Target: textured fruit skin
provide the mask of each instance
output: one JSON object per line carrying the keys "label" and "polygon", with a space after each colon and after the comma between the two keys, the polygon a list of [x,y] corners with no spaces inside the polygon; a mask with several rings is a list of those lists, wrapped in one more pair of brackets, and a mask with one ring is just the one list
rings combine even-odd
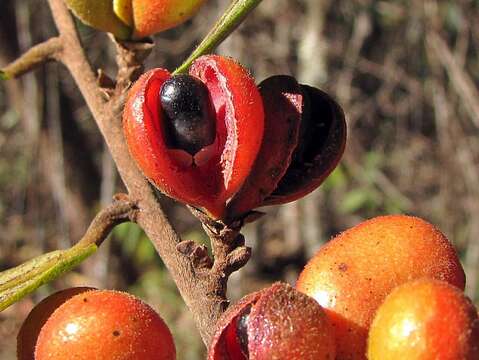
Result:
{"label": "textured fruit skin", "polygon": [[479,321],[476,310],[470,301],[459,289],[441,281],[426,279],[422,279],[404,284],[394,289],[379,308],[370,329],[368,344],[368,360],[400,360],[404,359],[413,360],[479,360]]}
{"label": "textured fruit skin", "polygon": [[132,156],[143,173],[156,187],[169,196],[180,201],[203,209],[212,217],[217,219],[223,216],[227,201],[238,191],[248,175],[261,145],[264,123],[264,113],[261,97],[253,79],[243,67],[232,59],[214,55],[202,56],[194,62],[189,73],[201,79],[209,89],[216,116],[216,138],[212,155],[206,163],[196,166],[187,166],[178,161],[177,153],[167,147],[163,125],[164,115],[158,107],[158,98],[161,86],[171,75],[165,69],[154,69],[144,74],[134,85],[129,93],[123,116],[124,133]]}
{"label": "textured fruit skin", "polygon": [[315,298],[326,310],[334,326],[337,340],[337,359],[365,359],[368,328],[378,307],[393,288],[410,280],[427,277],[445,281],[461,289],[465,287],[465,275],[454,248],[443,234],[433,226],[420,218],[401,215],[393,215],[373,218],[358,225],[344,232],[325,245],[308,263],[300,275],[297,284],[297,289]]}
{"label": "textured fruit skin", "polygon": [[41,329],[50,316],[59,306],[72,297],[83,292],[94,290],[94,288],[88,287],[75,287],[59,291],[47,297],[35,306],[24,321],[17,335],[17,360],[30,360],[34,359],[34,354],[36,342]]}
{"label": "textured fruit skin", "polygon": [[132,38],[137,39],[143,38],[158,32],[172,28],[186,21],[196,13],[206,0],[65,0],[66,4],[81,21],[99,30],[112,33],[118,38],[123,40]]}
{"label": "textured fruit skin", "polygon": [[112,0],[65,0],[65,2],[69,8],[81,21],[90,26],[101,31],[110,32],[120,39],[128,39],[132,34],[132,30],[129,25],[123,22],[115,13]]}
{"label": "textured fruit skin", "polygon": [[150,307],[137,298],[125,293],[107,290],[98,290],[80,294],[73,297],[58,308],[50,317],[43,327],[38,338],[35,354],[35,360],[62,360],[66,359],[87,360],[117,360],[121,359],[138,360],[174,360],[176,356],[174,344],[170,331],[158,314]]}
{"label": "textured fruit skin", "polygon": [[250,310],[247,330],[249,360],[269,360],[273,359],[304,360],[335,360],[335,344],[331,326],[324,311],[313,299],[298,292],[288,285],[279,282],[264,290],[248,295],[227,311],[219,321],[216,333],[209,351],[208,360],[246,360],[245,356],[240,353],[235,331],[236,319],[250,306]]}
{"label": "textured fruit skin", "polygon": [[184,22],[194,15],[206,0],[132,0],[133,18],[135,28],[134,37],[139,38],[145,37],[150,35],[176,26]]}

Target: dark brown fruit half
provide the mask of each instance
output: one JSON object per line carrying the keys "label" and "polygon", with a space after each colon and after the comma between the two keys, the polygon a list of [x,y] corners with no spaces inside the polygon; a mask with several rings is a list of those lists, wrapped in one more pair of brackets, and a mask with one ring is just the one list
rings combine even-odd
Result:
{"label": "dark brown fruit half", "polygon": [[317,188],[337,165],[344,151],[346,140],[346,122],[342,109],[332,97],[320,90],[307,85],[300,85],[292,76],[278,75],[266,79],[258,86],[261,94],[265,114],[264,135],[260,150],[250,174],[240,189],[227,204],[227,223],[243,217],[251,210],[261,206],[285,203],[299,199]]}
{"label": "dark brown fruit half", "polygon": [[334,169],[337,165],[345,149],[347,128],[344,114],[340,106],[330,95],[316,88],[306,85],[301,85],[306,105],[303,110],[302,128],[300,132],[301,136],[291,162],[285,174],[272,194],[266,198],[262,205],[282,204],[296,200],[306,195],[318,187]]}
{"label": "dark brown fruit half", "polygon": [[265,115],[264,124],[264,135],[261,147],[251,172],[240,190],[229,203],[227,209],[228,215],[233,219],[261,205],[266,197],[270,195],[275,189],[288,168],[294,152],[298,145],[305,99],[301,87],[293,77],[284,75],[276,75],[265,80],[258,86],[262,97]]}

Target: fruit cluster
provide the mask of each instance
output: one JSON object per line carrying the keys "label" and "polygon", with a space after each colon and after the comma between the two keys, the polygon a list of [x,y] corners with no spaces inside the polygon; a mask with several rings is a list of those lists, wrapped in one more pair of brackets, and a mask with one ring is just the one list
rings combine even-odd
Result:
{"label": "fruit cluster", "polygon": [[192,65],[188,74],[173,75],[164,69],[153,69],[144,74],[130,90],[123,117],[124,133],[132,156],[145,176],[164,193],[177,200],[201,209],[212,218],[229,222],[243,217],[256,207],[293,201],[315,189],[336,166],[344,150],[346,134],[344,114],[338,104],[327,94],[315,88],[300,84],[291,76],[272,76],[256,86],[255,81],[245,69],[233,59],[214,55],[199,57]]}
{"label": "fruit cluster", "polygon": [[139,39],[176,26],[184,22],[196,13],[206,0],[65,0],[66,4],[81,21],[99,30],[111,33],[120,39]]}
{"label": "fruit cluster", "polygon": [[[218,323],[215,335],[209,349],[208,360],[333,360],[396,360],[479,360],[479,322],[477,310],[463,293],[465,281],[464,273],[453,247],[442,233],[430,224],[418,218],[407,216],[384,216],[367,221],[342,233],[327,244],[310,260],[298,279],[296,289],[281,282],[246,296],[226,311]],[[120,292],[74,288],[53,295],[40,303],[29,315],[18,335],[18,359],[23,360],[39,359],[160,359],[169,360],[175,358],[175,349],[170,332],[159,316],[145,304],[129,295]]]}
{"label": "fruit cluster", "polygon": [[[284,359],[393,360],[397,359],[420,360],[446,359],[455,360],[479,360],[479,321],[476,309],[463,293],[465,276],[453,247],[442,233],[430,224],[418,218],[407,216],[383,216],[367,221],[342,233],[327,244],[311,259],[300,275],[295,290],[285,285],[277,284],[268,289],[247,296],[225,313],[210,349],[209,360]],[[313,303],[301,293],[309,295],[318,302]]]}

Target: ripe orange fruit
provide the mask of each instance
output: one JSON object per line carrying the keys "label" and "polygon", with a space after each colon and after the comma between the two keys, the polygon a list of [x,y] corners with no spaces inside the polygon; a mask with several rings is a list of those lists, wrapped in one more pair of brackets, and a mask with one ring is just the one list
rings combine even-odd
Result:
{"label": "ripe orange fruit", "polygon": [[44,299],[33,308],[23,323],[17,336],[17,360],[33,360],[34,358],[35,345],[40,331],[43,326],[50,316],[59,306],[72,297],[80,293],[95,289],[88,287],[74,287],[59,291],[51,295]]}
{"label": "ripe orange fruit", "polygon": [[99,290],[86,292],[73,297],[60,306],[50,317],[41,330],[37,342],[35,353],[35,360],[62,360],[66,359],[85,360],[175,360],[175,348],[170,331],[158,314],[149,306],[137,298],[126,293],[108,290]]}
{"label": "ripe orange fruit", "polygon": [[338,359],[365,359],[368,330],[376,310],[393,288],[408,281],[423,277],[429,277],[445,281],[464,290],[465,276],[454,248],[440,231],[430,224],[419,218],[401,215],[375,217],[344,232],[325,245],[308,263],[298,279],[297,289],[315,298],[325,309],[330,317],[336,334]]}
{"label": "ripe orange fruit", "polygon": [[458,289],[444,282],[430,279],[422,279],[404,284],[394,289],[379,308],[370,329],[368,347],[368,360],[400,360],[404,359],[413,360],[479,360],[479,322],[476,309],[466,296]]}

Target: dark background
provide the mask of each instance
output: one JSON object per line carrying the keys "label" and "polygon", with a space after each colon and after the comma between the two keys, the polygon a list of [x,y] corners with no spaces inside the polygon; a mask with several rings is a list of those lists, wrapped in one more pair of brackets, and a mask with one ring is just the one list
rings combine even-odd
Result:
{"label": "dark background", "polygon": [[[299,202],[265,209],[269,215],[245,229],[247,243],[255,249],[249,265],[230,279],[230,294],[233,299],[280,279],[293,284],[304,263],[321,245],[335,234],[365,219],[381,214],[404,213],[420,216],[435,224],[454,242],[467,273],[467,294],[477,301],[479,280],[479,29],[479,0],[436,1],[432,0],[390,1],[361,0],[265,0],[243,26],[218,49],[219,53],[235,57],[252,71],[258,82],[272,74],[292,74],[304,83],[320,87],[334,95],[342,105],[347,115],[349,134],[347,149],[340,166],[320,189]],[[45,251],[66,247],[81,237],[95,213],[123,188],[90,113],[68,73],[58,64],[50,64],[17,80],[0,83],[0,270],[16,265]],[[140,296],[157,309],[173,330],[180,359],[203,359],[201,341],[171,279],[146,238],[135,225],[126,224],[117,228],[112,237],[88,263],[0,314],[0,359],[14,359],[16,331],[33,304],[55,290],[71,286],[84,285],[127,290]],[[33,45],[56,34],[45,0],[0,0],[0,67]],[[147,66],[173,68],[181,63],[227,6],[228,0],[209,0],[197,17],[180,27],[155,36],[156,46]],[[81,35],[92,63],[109,74],[114,74],[114,50],[105,35],[80,25]],[[207,241],[198,224],[184,208],[165,198],[164,203],[171,220],[185,239]]]}

